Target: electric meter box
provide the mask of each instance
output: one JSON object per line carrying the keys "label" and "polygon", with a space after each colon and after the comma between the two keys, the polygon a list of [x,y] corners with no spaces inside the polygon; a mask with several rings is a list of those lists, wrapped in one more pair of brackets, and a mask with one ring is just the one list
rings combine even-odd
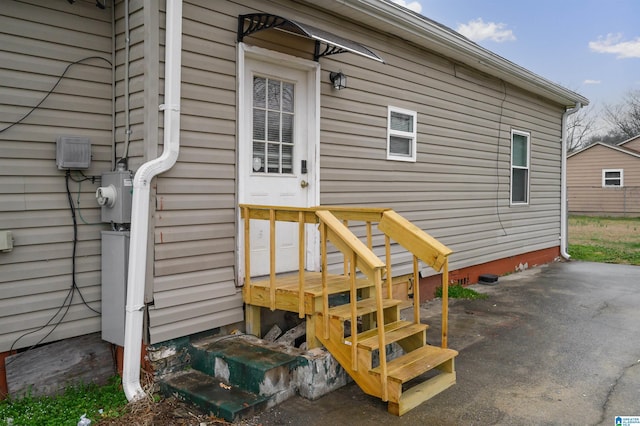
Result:
{"label": "electric meter box", "polygon": [[101,177],[101,186],[96,192],[97,203],[101,205],[101,220],[104,222],[120,224],[127,224],[131,222],[132,197],[133,189],[133,172],[125,170],[119,170],[110,172],[104,172]]}

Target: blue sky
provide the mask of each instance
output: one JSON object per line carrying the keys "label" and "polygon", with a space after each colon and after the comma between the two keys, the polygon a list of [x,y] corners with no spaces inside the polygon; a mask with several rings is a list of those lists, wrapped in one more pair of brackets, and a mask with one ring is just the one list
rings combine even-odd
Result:
{"label": "blue sky", "polygon": [[553,82],[558,83],[589,98],[594,109],[599,109],[605,104],[615,104],[622,101],[624,94],[630,90],[640,90],[640,0],[393,0],[425,16],[460,32],[480,45],[509,60]]}

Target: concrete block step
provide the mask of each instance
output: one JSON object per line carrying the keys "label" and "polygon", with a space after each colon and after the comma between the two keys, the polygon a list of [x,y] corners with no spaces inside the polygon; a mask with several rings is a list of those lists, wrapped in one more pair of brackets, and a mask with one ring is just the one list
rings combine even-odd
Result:
{"label": "concrete block step", "polygon": [[194,342],[191,351],[191,366],[195,369],[235,385],[253,393],[267,396],[282,393],[295,393],[295,387],[292,383],[294,371],[300,364],[302,359],[296,353],[286,353],[282,351],[269,348],[265,342],[249,336],[239,336],[219,339],[211,341]]}
{"label": "concrete block step", "polygon": [[167,397],[172,395],[197,406],[203,410],[227,421],[232,422],[251,416],[262,410],[268,408],[270,398],[266,396],[261,396],[231,385],[224,381],[217,379],[197,370],[184,370],[165,377],[160,381],[160,389]]}

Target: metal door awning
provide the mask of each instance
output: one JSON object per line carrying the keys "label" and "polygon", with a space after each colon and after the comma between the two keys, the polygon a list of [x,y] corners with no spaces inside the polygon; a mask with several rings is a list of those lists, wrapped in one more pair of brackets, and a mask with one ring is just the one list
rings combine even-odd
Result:
{"label": "metal door awning", "polygon": [[262,30],[274,28],[285,31],[311,39],[315,41],[314,60],[316,61],[321,57],[348,52],[354,53],[373,60],[384,63],[384,60],[375,53],[363,45],[309,25],[290,20],[276,15],[263,13],[238,15],[238,30],[237,37],[239,42],[242,42],[244,37]]}

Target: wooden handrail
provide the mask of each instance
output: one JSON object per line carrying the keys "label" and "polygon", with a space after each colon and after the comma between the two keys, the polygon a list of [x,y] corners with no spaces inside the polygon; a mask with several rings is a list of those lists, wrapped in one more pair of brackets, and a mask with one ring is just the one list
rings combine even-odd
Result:
{"label": "wooden handrail", "polygon": [[384,234],[388,235],[394,240],[429,266],[439,272],[442,268],[447,258],[453,251],[394,211],[389,211],[385,211],[378,227]]}
{"label": "wooden handrail", "polygon": [[442,270],[442,347],[447,348],[448,322],[448,257],[453,251],[394,211],[390,210],[384,212],[378,227],[385,235],[392,238],[402,246],[414,255],[413,267],[414,273],[414,292],[413,296],[414,302],[414,322],[419,324],[420,318],[419,305],[420,304],[418,258],[438,272]]}
{"label": "wooden handrail", "polygon": [[[384,328],[384,313],[382,293],[382,275],[387,266],[335,216],[329,210],[318,210],[316,214],[320,220],[320,224],[324,262],[326,262],[326,241],[329,241],[342,252],[345,257],[350,259],[350,273],[351,321],[352,369],[356,372],[358,368],[357,349],[358,342],[356,325],[357,320],[356,291],[356,268],[366,275],[369,280],[374,283],[376,306],[377,310],[376,315],[379,350],[381,388],[382,392],[381,398],[384,402],[388,400],[387,378],[386,343]],[[323,284],[323,305],[326,331],[328,328],[328,295]],[[325,331],[325,338],[329,338]]]}
{"label": "wooden handrail", "polygon": [[303,207],[279,206],[240,204],[239,206],[243,218],[245,218],[245,208],[248,209],[249,219],[269,220],[269,210],[276,210],[276,221],[294,222],[298,222],[298,213],[304,211],[305,223],[318,223],[318,218],[315,214],[315,212],[323,210],[331,211],[339,220],[349,220],[367,222],[380,222],[385,211],[391,211],[387,208],[356,207],[334,206],[320,206],[307,208]]}
{"label": "wooden handrail", "polygon": [[329,211],[325,210],[317,210],[316,215],[321,219],[319,220],[327,225],[327,239],[333,243],[343,254],[348,256],[352,250],[357,253],[357,268],[373,281],[376,269],[385,269],[385,264],[363,243]]}

